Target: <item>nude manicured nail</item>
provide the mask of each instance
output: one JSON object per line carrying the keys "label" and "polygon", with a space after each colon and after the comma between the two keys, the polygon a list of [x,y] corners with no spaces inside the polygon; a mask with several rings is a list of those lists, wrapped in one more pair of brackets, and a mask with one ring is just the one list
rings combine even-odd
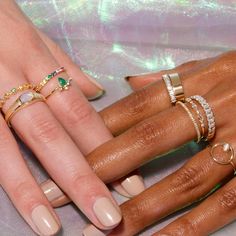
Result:
{"label": "nude manicured nail", "polygon": [[83,236],[106,236],[106,234],[105,234],[94,226],[92,225],[88,225],[83,231]]}
{"label": "nude manicured nail", "polygon": [[101,198],[99,198],[94,204],[93,209],[95,214],[100,222],[106,227],[113,227],[117,225],[121,220],[121,218],[122,218],[120,213],[116,207],[111,201],[111,200],[105,197]]}
{"label": "nude manicured nail", "polygon": [[128,193],[121,185],[120,183],[113,183],[112,185],[113,189],[119,193],[121,195],[128,198],[129,198],[133,197],[129,194]]}
{"label": "nude manicured nail", "polygon": [[49,180],[41,184],[41,188],[49,201],[51,202],[59,198],[65,194],[60,190],[60,189],[53,181]]}
{"label": "nude manicured nail", "polygon": [[139,194],[145,190],[145,187],[144,182],[142,177],[138,175],[134,175],[127,178],[123,181],[121,183],[122,186],[126,191],[129,195],[134,196],[138,195]]}
{"label": "nude manicured nail", "polygon": [[42,235],[47,236],[55,235],[60,229],[60,227],[56,220],[46,206],[42,205],[40,205],[33,209],[32,214],[32,219],[35,225]]}
{"label": "nude manicured nail", "polygon": [[41,184],[41,188],[53,207],[59,207],[64,205],[70,202],[70,200],[61,190],[53,181],[49,180],[47,180]]}

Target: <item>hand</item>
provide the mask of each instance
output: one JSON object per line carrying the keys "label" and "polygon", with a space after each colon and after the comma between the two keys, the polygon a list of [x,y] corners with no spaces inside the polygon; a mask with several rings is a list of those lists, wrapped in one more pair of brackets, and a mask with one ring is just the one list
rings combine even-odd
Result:
{"label": "hand", "polygon": [[[172,106],[165,86],[161,79],[161,74],[179,72],[187,97],[197,94],[204,96],[212,108],[216,119],[217,133],[212,143],[226,142],[236,149],[236,140],[234,118],[236,114],[235,104],[236,74],[236,52],[229,52],[217,57],[205,60],[187,63],[175,69],[141,77],[130,78],[134,81],[142,81],[142,77],[147,81],[157,81],[139,90],[104,110],[100,113],[106,124],[112,132],[120,135],[97,148],[87,157],[90,164],[101,179],[106,182],[113,181],[121,177],[155,157],[177,148],[190,141],[196,139],[196,132],[190,118],[180,105]],[[136,197],[122,204],[121,208],[124,218],[121,224],[113,231],[109,235],[129,236],[134,235],[149,225],[178,210],[206,196],[219,183],[223,184],[225,179],[232,176],[233,170],[232,165],[221,165],[215,162],[210,155],[210,147],[206,148],[197,154],[182,167]],[[232,221],[236,218],[235,204],[236,194],[236,180],[232,180],[190,212],[160,231],[155,235],[192,235],[201,236],[209,234]],[[136,88],[143,86],[136,82]],[[90,230],[97,230],[90,227]]]}
{"label": "hand", "polygon": [[[15,114],[10,121],[12,127],[24,142],[30,147],[49,174],[62,189],[94,224],[103,229],[110,229],[117,225],[121,219],[120,211],[109,191],[103,183],[94,173],[88,165],[83,156],[104,142],[113,137],[106,128],[102,120],[89,104],[78,87],[80,87],[85,95],[90,99],[99,98],[105,91],[95,82],[91,82],[65,54],[60,48],[44,35],[38,31],[34,27],[25,17],[13,1],[0,1],[0,27],[1,31],[0,48],[0,93],[1,97],[8,91],[25,83],[38,84],[45,76],[61,66],[65,66],[68,73],[59,74],[64,78],[71,76],[73,80],[69,90],[61,92],[56,92],[44,102],[38,102],[26,107]],[[54,235],[60,228],[60,222],[41,189],[37,184],[26,165],[21,155],[15,140],[2,116],[0,116],[1,133],[0,138],[0,183],[20,213],[35,232],[41,235]],[[24,91],[11,96],[3,106],[3,113],[7,113],[9,108]],[[50,81],[42,90],[42,94],[46,95],[57,86],[56,78]]]}

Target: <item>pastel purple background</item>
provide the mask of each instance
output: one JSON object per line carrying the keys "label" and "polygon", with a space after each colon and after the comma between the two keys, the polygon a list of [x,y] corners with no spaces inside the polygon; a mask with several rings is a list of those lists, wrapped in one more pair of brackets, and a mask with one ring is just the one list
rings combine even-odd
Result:
{"label": "pastel purple background", "polygon": [[[235,27],[236,23],[236,2],[232,0],[221,0],[212,1],[202,0],[196,1],[192,0],[127,0],[123,1],[99,0],[32,0],[19,0],[17,1],[25,12],[39,28],[45,32],[60,44],[83,69],[103,84],[107,91],[107,95],[99,101],[93,103],[94,107],[99,110],[131,92],[123,78],[125,75],[156,71],[166,68],[173,67],[185,61],[212,56],[235,47],[236,43]],[[142,168],[143,175],[147,186],[150,186],[179,167],[199,149],[195,144],[191,144],[165,157],[154,161]],[[0,190],[0,236],[29,236],[35,235],[20,217],[3,191]],[[63,229],[60,235],[67,236],[81,235],[82,230],[86,223],[85,219],[73,205],[69,205],[56,210],[62,221]],[[32,154],[20,143],[21,150],[38,182],[45,180],[46,176],[35,160]],[[149,235],[161,228],[177,216],[174,215],[138,235]],[[236,231],[235,223],[214,234],[220,236],[233,236]],[[118,201],[122,202],[126,199],[114,193]]]}

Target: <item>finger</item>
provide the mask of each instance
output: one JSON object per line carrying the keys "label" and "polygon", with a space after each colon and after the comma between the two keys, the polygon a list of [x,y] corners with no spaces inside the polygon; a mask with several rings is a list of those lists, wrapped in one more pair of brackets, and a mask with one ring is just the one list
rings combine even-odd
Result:
{"label": "finger", "polygon": [[[171,107],[170,97],[163,81],[160,80],[133,93],[101,111],[100,113],[106,125],[111,131],[114,135],[118,135],[139,122],[162,111]],[[214,73],[208,67],[209,62],[206,61],[197,67],[196,66],[196,70],[189,71],[182,74],[180,74],[181,80],[184,88],[185,94],[185,98],[196,94],[203,95],[210,91],[213,88],[222,80],[222,75]],[[202,82],[202,77],[206,80],[203,84]],[[229,75],[224,74],[225,78]]]}
{"label": "finger", "polygon": [[95,79],[91,78],[88,74],[83,73],[80,69],[78,65],[75,64],[69,56],[65,53],[61,47],[54,42],[47,36],[42,32],[38,30],[37,31],[37,32],[49,49],[51,53],[57,60],[59,64],[64,66],[68,70],[68,74],[73,78],[74,78],[77,83],[84,94],[90,101],[98,99],[104,95],[105,91],[102,85],[98,83]]}
{"label": "finger", "polygon": [[[131,198],[137,195],[138,195],[145,190],[145,186],[141,176],[138,171],[135,171],[124,177],[119,180],[112,183],[112,187],[119,193],[124,196],[128,198]],[[43,191],[47,198],[50,202],[53,207],[60,207],[72,201],[70,199],[52,180],[48,180],[40,184]]]}
{"label": "finger", "polygon": [[198,60],[192,61],[190,61],[183,64],[172,69],[166,70],[161,71],[157,73],[153,73],[130,76],[125,77],[126,80],[129,84],[133,90],[138,90],[154,82],[162,80],[162,75],[164,74],[168,74],[177,73],[182,74],[189,71],[193,70],[205,61],[206,59],[205,60],[201,60],[197,61]]}
{"label": "finger", "polygon": [[[120,178],[141,166],[141,165],[155,157],[165,153],[182,145],[192,140],[196,137],[196,132],[192,123],[185,111],[179,106],[175,106],[145,120],[139,123],[122,134],[104,144],[97,148],[87,156],[87,160],[94,170],[99,176],[102,179],[106,182],[114,181]],[[181,133],[181,136],[177,135]],[[184,130],[187,132],[182,132]]]}
{"label": "finger", "polygon": [[23,159],[18,148],[17,144],[9,130],[5,122],[0,115],[0,125],[1,129],[0,142],[0,181],[1,185],[4,189],[19,212],[25,220],[32,228],[38,235],[53,235],[57,233],[60,229],[60,223],[58,218],[41,190],[32,176]]}
{"label": "finger", "polygon": [[[181,168],[172,174],[168,176],[142,193],[138,196],[128,201],[121,205],[121,208],[123,216],[123,222],[109,235],[129,236],[136,234],[148,226],[156,222],[172,213],[189,205],[201,199],[214,189],[217,184],[222,182],[227,176],[232,175],[233,170],[231,165],[225,167],[214,162],[210,156],[208,148],[207,148],[196,155]],[[196,235],[194,234],[185,234],[188,235]]]}
{"label": "finger", "polygon": [[[79,147],[83,154],[86,154],[90,152],[98,146],[107,141],[113,137],[109,131],[105,126],[103,121],[101,118],[87,101],[79,89],[77,83],[73,83],[69,90],[65,92],[61,93],[56,93],[48,99],[48,104],[55,115]],[[45,55],[43,52],[37,64],[42,66],[42,68],[39,66],[33,70],[29,68],[29,70],[26,69],[29,80],[33,83],[39,83],[45,75],[42,71],[52,71],[59,66],[55,60],[51,56],[43,46],[42,51],[46,50]],[[50,93],[57,86],[56,78],[52,81],[42,90],[42,93],[46,95]],[[140,182],[139,187],[144,183],[141,178],[136,177],[136,182]],[[65,76],[66,79],[68,75],[64,74],[59,76]],[[79,73],[75,77],[79,78]],[[144,184],[143,189],[144,191]]]}
{"label": "finger", "polygon": [[[55,118],[49,109],[44,103],[38,102],[21,110],[14,115],[11,120],[11,123],[15,130],[22,139],[31,149],[36,155],[45,168],[52,177],[65,192],[94,224],[101,228],[112,228],[113,226],[118,224],[121,219],[120,213],[116,204],[109,191],[99,178],[94,173],[89,166],[75,144],[60,124]],[[19,81],[25,81],[19,75],[11,74],[9,71],[8,74],[3,75],[4,78],[18,78]],[[10,80],[0,88],[7,91],[10,90],[13,80]],[[106,203],[107,207],[102,208],[102,207],[100,207]],[[7,107],[4,107],[4,112],[6,112]],[[111,216],[109,219],[108,216],[110,211]],[[9,100],[9,104],[13,101]]]}
{"label": "finger", "polygon": [[207,236],[235,220],[236,218],[236,180],[234,177],[231,181],[194,209],[189,213],[179,218],[175,221],[164,228],[160,231],[154,234],[155,236],[168,235],[179,235],[180,233],[184,236],[192,235],[201,236]]}

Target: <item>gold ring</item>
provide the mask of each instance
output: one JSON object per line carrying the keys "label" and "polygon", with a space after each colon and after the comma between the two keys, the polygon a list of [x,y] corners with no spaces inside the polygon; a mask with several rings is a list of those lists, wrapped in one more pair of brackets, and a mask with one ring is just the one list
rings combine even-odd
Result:
{"label": "gold ring", "polygon": [[19,92],[27,90],[34,89],[35,86],[31,84],[27,83],[22,85],[21,85],[17,87],[15,87],[10,90],[3,95],[1,99],[0,97],[0,109],[2,109],[2,108],[8,99],[10,99],[10,97],[15,95]]}
{"label": "gold ring", "polygon": [[63,72],[65,72],[65,68],[63,67],[61,67],[57,69],[56,70],[49,74],[36,86],[34,90],[37,92],[40,92],[47,83],[53,78],[59,74]]}
{"label": "gold ring", "polygon": [[[233,161],[235,156],[234,150],[232,146],[229,143],[223,142],[219,143],[217,143],[212,146],[211,145],[210,154],[211,156],[214,161],[215,162],[222,165],[232,165],[232,166],[234,170],[234,174],[236,174],[236,167]],[[228,159],[224,160],[225,159],[220,159],[219,156],[215,155],[215,150],[220,147],[221,147],[223,152],[228,154]]]}
{"label": "gold ring", "polygon": [[185,103],[179,101],[175,104],[178,104],[183,107],[186,112],[191,120],[194,126],[194,128],[197,134],[197,141],[196,141],[198,144],[201,140],[202,136],[196,120],[195,119],[189,108],[187,107]]}
{"label": "gold ring", "polygon": [[60,77],[56,80],[58,80],[58,86],[54,89],[47,95],[46,94],[45,99],[47,99],[56,92],[59,91],[61,91],[68,90],[71,85],[72,78],[71,80],[71,78],[67,79],[65,79]]}
{"label": "gold ring", "polygon": [[174,74],[169,74],[169,75],[171,82],[174,92],[174,96],[175,96],[177,101],[184,101],[185,99],[184,90],[178,73],[172,73]]}
{"label": "gold ring", "polygon": [[45,97],[42,95],[36,92],[28,91],[30,92],[26,92],[19,96],[19,97],[9,108],[6,112],[5,115],[5,120],[7,123],[9,127],[11,127],[10,122],[11,118],[19,111],[24,108],[30,105],[31,105],[36,102],[43,102],[45,101]]}
{"label": "gold ring", "polygon": [[184,90],[178,73],[174,73],[172,74],[166,74],[162,76],[163,79],[165,83],[167,90],[169,94],[170,98],[172,104],[176,104],[177,101],[184,102],[185,100]]}

